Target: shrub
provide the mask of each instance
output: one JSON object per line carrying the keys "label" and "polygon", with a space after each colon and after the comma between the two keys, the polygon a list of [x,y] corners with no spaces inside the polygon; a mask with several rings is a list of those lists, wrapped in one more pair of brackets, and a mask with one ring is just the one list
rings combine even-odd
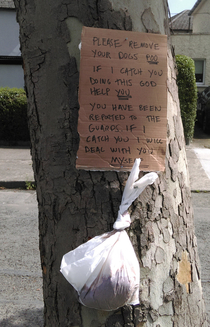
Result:
{"label": "shrub", "polygon": [[197,90],[195,76],[195,67],[193,59],[183,55],[176,55],[176,62],[178,70],[177,83],[178,87],[178,91],[180,103],[181,115],[183,124],[185,139],[187,144],[193,137],[195,121],[196,119],[197,97]]}
{"label": "shrub", "polygon": [[13,89],[5,88],[0,88],[0,141],[2,141],[11,144],[16,144],[20,141],[28,141],[30,140],[28,127],[27,122],[27,101],[25,92],[23,89],[11,88]]}

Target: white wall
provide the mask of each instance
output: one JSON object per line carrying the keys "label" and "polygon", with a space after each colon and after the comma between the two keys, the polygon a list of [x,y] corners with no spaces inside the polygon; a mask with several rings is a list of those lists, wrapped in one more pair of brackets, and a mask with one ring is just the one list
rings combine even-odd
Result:
{"label": "white wall", "polygon": [[209,33],[210,31],[210,1],[208,0],[206,0],[201,3],[194,12],[193,15],[193,33]]}
{"label": "white wall", "polygon": [[0,87],[5,87],[14,88],[12,87],[19,88],[24,88],[24,81],[23,70],[21,65],[1,65],[0,63]]}
{"label": "white wall", "polygon": [[[21,56],[19,41],[19,26],[16,20],[16,12],[13,10],[0,10],[0,56]],[[17,65],[3,64],[0,63],[0,87],[8,87],[13,88],[11,87],[24,88],[24,75],[23,70],[21,65]]]}
{"label": "white wall", "polygon": [[206,67],[206,71],[204,79],[204,85],[202,86],[198,86],[198,91],[202,91],[200,89],[210,85],[210,34],[178,34],[176,35],[172,35],[171,37],[171,41],[173,45],[175,48],[175,54],[177,55],[179,54],[188,56],[192,58],[193,59],[206,59],[205,61]]}
{"label": "white wall", "polygon": [[[21,55],[19,47],[19,26],[17,22],[16,21],[16,12],[12,10],[1,10],[0,13],[0,55],[7,55],[19,56]],[[15,53],[14,54],[13,50],[16,49]]]}

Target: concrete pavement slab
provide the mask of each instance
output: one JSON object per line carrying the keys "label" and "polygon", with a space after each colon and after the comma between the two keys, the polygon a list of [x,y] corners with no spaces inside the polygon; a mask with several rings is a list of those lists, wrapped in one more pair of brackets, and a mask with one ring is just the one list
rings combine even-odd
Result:
{"label": "concrete pavement slab", "polygon": [[[190,180],[191,191],[210,191],[210,180],[200,161],[195,152],[192,143],[191,145],[186,147],[186,152],[188,165]],[[209,162],[209,168],[210,166],[210,160]]]}
{"label": "concrete pavement slab", "polygon": [[210,148],[198,148],[196,147],[193,149],[201,164],[203,168],[209,179],[210,179]]}
{"label": "concrete pavement slab", "polygon": [[[11,148],[4,147],[0,147],[0,187],[13,188],[25,187],[26,182],[34,182],[34,175],[32,167],[32,162],[29,148],[25,148],[15,147]],[[210,158],[205,158],[205,153],[200,151],[200,159],[196,154],[194,147],[197,144],[193,142],[191,145],[186,147],[186,151],[187,157],[190,176],[191,188],[194,191],[200,190],[205,191],[210,191],[210,181],[204,168],[201,162],[201,157],[204,157],[206,167],[210,169]]]}
{"label": "concrete pavement slab", "polygon": [[191,191],[210,191],[210,135],[205,134],[200,127],[196,123],[194,137],[190,145],[186,146],[186,151],[189,171],[191,187]]}
{"label": "concrete pavement slab", "polygon": [[32,162],[30,153],[30,149],[27,147],[5,147],[1,146],[0,149],[0,186],[13,188],[16,187],[22,187],[26,181],[34,182],[34,176],[32,166]]}
{"label": "concrete pavement slab", "polygon": [[[0,146],[0,187],[12,188],[25,187],[25,182],[34,182],[34,175],[32,167],[32,162],[29,147],[12,147]],[[189,170],[191,186],[192,191],[210,191],[210,136],[204,134],[200,128],[196,124],[195,132],[195,136],[193,140],[188,147],[186,145],[186,151]]]}

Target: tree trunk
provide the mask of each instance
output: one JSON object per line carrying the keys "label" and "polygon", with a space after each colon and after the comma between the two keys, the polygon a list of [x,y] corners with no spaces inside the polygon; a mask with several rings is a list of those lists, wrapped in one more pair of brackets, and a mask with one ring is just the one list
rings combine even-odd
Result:
{"label": "tree trunk", "polygon": [[90,238],[110,230],[116,218],[121,199],[123,186],[129,174],[115,171],[104,172],[76,170],[75,161],[79,140],[77,131],[78,109],[78,80],[79,54],[77,48],[80,36],[82,25],[93,27],[127,30],[155,33],[168,34],[167,7],[166,0],[119,1],[115,0],[15,0],[18,21],[20,25],[20,40],[24,65],[26,89],[29,103],[28,112],[32,149],[33,166],[36,181],[39,210],[40,249],[43,274],[44,310],[44,320],[47,327],[69,326],[96,327],[121,327],[143,326],[162,327],[207,326],[200,277],[200,269],[194,232],[191,196],[182,125],[181,121],[173,58],[169,46],[168,55],[168,128],[165,172],[159,174],[159,181],[146,189],[132,208],[132,224],[128,232],[139,259],[141,272],[140,305],[134,307],[126,306],[115,312],[101,312],[84,307],[78,303],[72,287],[66,281],[59,271],[61,260],[64,254]]}

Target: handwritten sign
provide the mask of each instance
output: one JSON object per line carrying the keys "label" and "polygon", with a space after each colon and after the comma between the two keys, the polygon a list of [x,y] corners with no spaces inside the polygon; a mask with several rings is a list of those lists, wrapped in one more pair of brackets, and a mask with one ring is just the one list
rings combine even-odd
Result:
{"label": "handwritten sign", "polygon": [[126,171],[131,169],[136,158],[142,158],[141,170],[148,171],[164,171],[165,163],[166,139],[167,111],[167,95],[166,91],[167,69],[167,39],[165,35],[102,29],[83,27],[82,37],[79,91],[79,99],[80,107],[79,114],[78,131],[80,135],[80,144],[77,156],[77,169]]}

